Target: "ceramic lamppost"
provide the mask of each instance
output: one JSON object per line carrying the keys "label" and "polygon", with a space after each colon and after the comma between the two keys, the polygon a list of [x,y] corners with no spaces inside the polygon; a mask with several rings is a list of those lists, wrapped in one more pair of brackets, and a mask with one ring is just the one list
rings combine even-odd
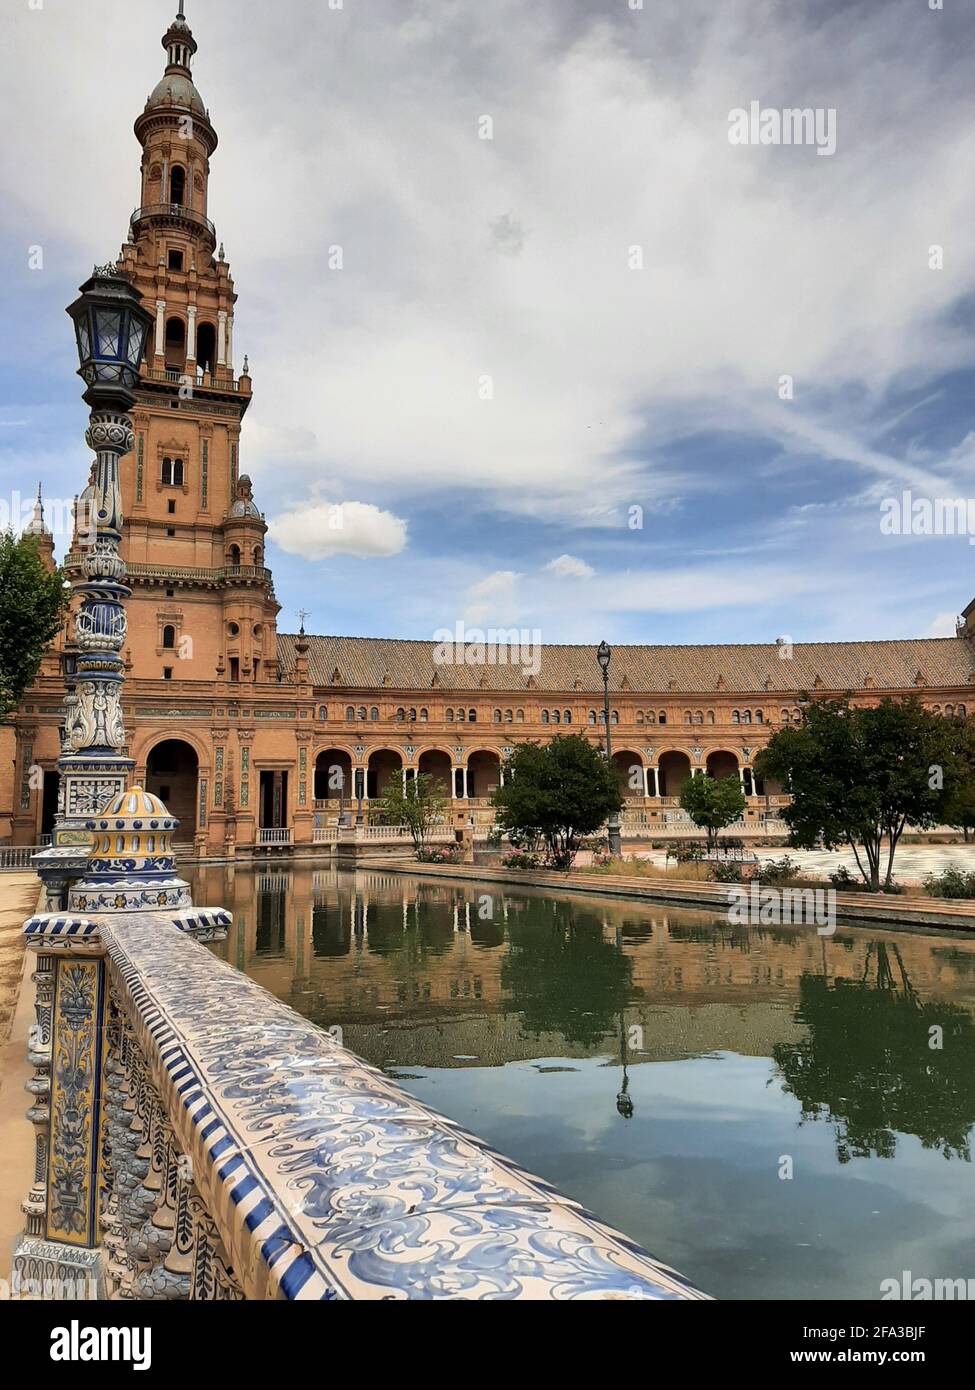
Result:
{"label": "ceramic lamppost", "polygon": [[[612,652],[606,641],[602,641],[597,651],[597,662],[601,670],[604,690],[605,748],[607,762],[611,768],[612,762],[608,681],[608,673]],[[621,854],[621,833],[619,812],[614,810],[607,821],[609,855],[618,858]]]}
{"label": "ceramic lamppost", "polygon": [[59,803],[51,850],[34,857],[35,867],[47,886],[49,907],[62,906],[69,880],[83,865],[90,836],[85,823],[127,788],[133,763],[126,755],[121,700],[124,666],[121,654],[126,634],[124,601],[130,594],[119,549],[122,521],[119,476],[120,457],[132,450],[134,441],[130,413],[151,318],[131,284],[111,266],[96,267],[67,311],[73,321],[85,400],[91,410],[86,440],[96,456],[93,478],[83,495],[74,542],[84,553],[74,578],[76,655],[66,696],[59,767],[60,777]]}

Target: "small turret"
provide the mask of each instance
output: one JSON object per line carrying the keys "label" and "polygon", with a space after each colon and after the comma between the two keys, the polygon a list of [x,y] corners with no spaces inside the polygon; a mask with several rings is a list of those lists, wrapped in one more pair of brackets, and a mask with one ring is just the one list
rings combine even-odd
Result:
{"label": "small turret", "polygon": [[46,524],[44,518],[41,484],[38,483],[36,499],[31,520],[24,526],[23,535],[36,537],[38,552],[48,572],[53,572],[55,568],[53,555],[54,551],[54,541],[53,536]]}

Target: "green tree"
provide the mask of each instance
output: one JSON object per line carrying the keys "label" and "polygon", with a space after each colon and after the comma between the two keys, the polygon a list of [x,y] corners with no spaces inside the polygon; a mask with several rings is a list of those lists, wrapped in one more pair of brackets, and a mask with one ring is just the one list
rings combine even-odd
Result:
{"label": "green tree", "polygon": [[405,825],[409,830],[417,853],[424,850],[431,831],[435,825],[442,822],[448,803],[441,783],[434,784],[430,774],[419,773],[405,783],[405,789],[399,777],[390,779],[379,802],[384,819],[391,825]]}
{"label": "green tree", "polygon": [[540,837],[547,845],[549,860],[555,867],[570,868],[583,838],[596,832],[622,803],[615,768],[608,764],[603,754],[581,735],[557,736],[549,744],[526,743],[518,746],[506,763],[504,785],[495,789],[496,825],[511,836],[527,840]]}
{"label": "green tree", "polygon": [[956,726],[960,747],[959,774],[950,788],[946,797],[943,816],[943,824],[962,831],[965,843],[969,842],[975,827],[975,723],[962,720]]}
{"label": "green tree", "polygon": [[926,830],[943,821],[946,804],[964,776],[965,764],[960,725],[927,712],[915,696],[902,700],[885,699],[870,707],[853,707],[848,699],[806,702],[801,723],[778,731],[755,761],[757,776],[778,781],[789,788],[791,803],[782,813],[790,828],[790,844],[804,848],[849,846],[867,887],[872,891],[891,887],[895,850],[906,825]]}
{"label": "green tree", "polygon": [[679,795],[680,805],[688,814],[695,825],[706,830],[708,851],[713,849],[719,831],[740,818],[747,804],[738,779],[731,777],[717,778],[707,775],[689,777],[681,787]]}
{"label": "green tree", "polygon": [[17,705],[26,690],[37,676],[43,652],[62,627],[67,604],[63,573],[59,569],[49,574],[39,554],[36,539],[32,536],[14,537],[10,531],[0,533],[0,718],[6,718]]}

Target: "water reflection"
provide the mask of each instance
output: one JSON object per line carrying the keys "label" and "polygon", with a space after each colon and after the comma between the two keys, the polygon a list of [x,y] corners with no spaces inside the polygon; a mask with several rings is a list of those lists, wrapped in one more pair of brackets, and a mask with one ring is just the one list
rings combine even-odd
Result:
{"label": "water reflection", "polygon": [[617,1113],[631,1113],[627,1068],[640,1063],[727,1052],[771,1057],[776,1079],[799,1102],[802,1121],[832,1125],[837,1160],[894,1154],[897,1134],[912,1134],[948,1158],[969,1160],[975,1104],[975,942],[958,938],[841,929],[830,939],[802,929],[732,927],[708,913],[561,896],[479,892],[473,885],[445,884],[371,871],[350,873],[303,868],[265,874],[219,866],[196,869],[198,899],[231,906],[236,921],[229,940],[212,948],[322,1026],[353,1026],[356,1048],[372,1062],[441,1067],[556,1057],[601,1056],[616,1061]]}
{"label": "water reflection", "polygon": [[[341,1027],[345,1043],[426,1100],[681,1268],[703,1288],[722,1297],[878,1298],[881,1280],[907,1266],[924,1277],[966,1277],[975,1271],[975,1166],[970,1161],[975,1105],[975,939],[840,928],[832,939],[789,927],[734,928],[704,912],[409,878],[378,871],[339,874],[306,866],[268,874],[215,867],[196,869],[195,900],[231,907],[236,919],[228,940],[211,948],[324,1028]],[[795,1181],[779,1180],[782,1154],[793,1159]]]}

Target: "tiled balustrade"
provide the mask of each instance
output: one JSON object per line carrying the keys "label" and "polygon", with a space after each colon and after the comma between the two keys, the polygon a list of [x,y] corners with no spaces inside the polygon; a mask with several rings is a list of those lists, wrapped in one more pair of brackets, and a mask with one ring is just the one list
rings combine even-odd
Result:
{"label": "tiled balustrade", "polygon": [[699,1299],[705,1295],[536,1177],[528,1175],[413,1098],[192,938],[217,933],[227,914],[194,908],[181,919],[162,912],[32,919],[24,928],[38,955],[37,1027],[30,1038],[38,1166],[27,1203],[28,1230],[15,1251],[14,1296],[36,1296],[43,1280],[87,1279],[91,1295],[120,1299]]}

